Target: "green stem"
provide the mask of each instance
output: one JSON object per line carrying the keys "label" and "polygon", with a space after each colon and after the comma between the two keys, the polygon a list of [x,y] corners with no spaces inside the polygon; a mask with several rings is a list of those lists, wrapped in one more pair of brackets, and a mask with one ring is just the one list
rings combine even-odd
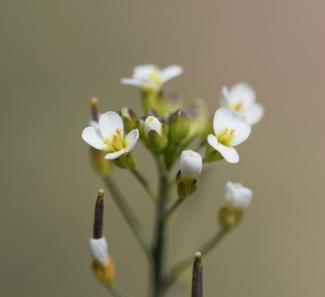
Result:
{"label": "green stem", "polygon": [[145,178],[138,170],[134,169],[131,170],[132,173],[135,177],[140,183],[143,187],[153,202],[156,202],[156,195],[154,191],[151,187],[149,183]]}
{"label": "green stem", "polygon": [[185,199],[179,198],[165,211],[165,212],[163,216],[163,220],[165,221],[168,220],[168,219],[172,214],[184,200]]}
{"label": "green stem", "polygon": [[163,219],[164,214],[166,205],[166,201],[168,200],[168,194],[169,190],[168,183],[168,175],[165,166],[164,160],[161,157],[157,160],[158,164],[158,168],[160,177],[159,182],[159,194],[157,207],[156,218],[156,227],[155,231],[153,248],[152,253],[152,263],[153,285],[153,297],[162,297],[162,278],[164,269],[165,259],[164,260],[165,252],[165,222]]}
{"label": "green stem", "polygon": [[[182,260],[173,268],[168,276],[164,281],[164,288],[165,290],[169,288],[184,271],[190,266],[191,266],[193,259],[193,254]],[[223,238],[227,233],[224,230],[220,229],[217,233],[200,247],[197,250],[201,252],[203,256],[205,256],[209,254]]]}
{"label": "green stem", "polygon": [[116,204],[124,217],[126,221],[133,233],[135,237],[141,246],[145,253],[149,256],[150,254],[150,250],[149,250],[147,242],[146,242],[143,229],[139,220],[129,205],[127,201],[121,193],[118,188],[114,181],[110,178],[104,178],[104,181],[106,185],[108,190],[112,196]]}

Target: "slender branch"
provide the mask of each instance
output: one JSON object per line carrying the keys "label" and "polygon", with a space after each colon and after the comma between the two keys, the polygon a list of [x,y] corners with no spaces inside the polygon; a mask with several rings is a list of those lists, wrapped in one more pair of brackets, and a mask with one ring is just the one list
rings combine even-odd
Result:
{"label": "slender branch", "polygon": [[147,180],[146,179],[138,170],[134,169],[131,170],[132,173],[135,177],[140,183],[143,187],[153,202],[156,202],[156,195],[154,191]]}
{"label": "slender branch", "polygon": [[178,207],[184,200],[185,199],[179,198],[165,211],[165,212],[162,219],[165,221],[168,220],[168,219],[174,212]]}
{"label": "slender branch", "polygon": [[157,158],[157,163],[159,174],[159,194],[157,208],[156,217],[156,221],[153,247],[152,248],[152,260],[153,288],[153,297],[158,297],[162,296],[162,278],[164,269],[165,259],[164,261],[165,251],[165,223],[163,219],[164,211],[165,213],[166,202],[168,198],[169,189],[168,185],[169,181],[164,159],[160,155]]}
{"label": "slender branch", "polygon": [[[192,254],[179,262],[171,271],[169,275],[165,278],[164,283],[164,289],[166,289],[172,285],[176,280],[191,264],[193,259],[193,258]],[[205,256],[209,254],[213,249],[223,238],[226,234],[225,230],[220,229],[215,235],[201,246],[198,250],[201,251],[202,255]]]}
{"label": "slender branch", "polygon": [[117,297],[127,297],[127,295],[118,288],[114,286],[113,287],[111,286],[106,288],[108,289],[112,296]]}
{"label": "slender branch", "polygon": [[127,201],[121,193],[118,188],[114,181],[110,178],[105,178],[103,179],[106,185],[108,190],[111,194],[116,204],[124,217],[126,221],[133,233],[135,237],[141,246],[144,251],[148,256],[150,255],[150,251],[147,242],[146,242],[143,229],[139,220],[136,216],[132,209],[129,205]]}

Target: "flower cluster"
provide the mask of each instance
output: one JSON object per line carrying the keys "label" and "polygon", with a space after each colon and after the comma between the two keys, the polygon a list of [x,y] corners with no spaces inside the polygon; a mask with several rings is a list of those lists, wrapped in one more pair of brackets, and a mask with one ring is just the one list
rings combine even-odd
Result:
{"label": "flower cluster", "polygon": [[[185,199],[197,190],[200,176],[205,164],[223,160],[233,164],[238,163],[240,159],[237,147],[248,139],[252,133],[252,127],[263,118],[264,110],[261,104],[257,102],[255,93],[252,87],[245,83],[239,83],[230,88],[225,86],[221,88],[219,102],[216,106],[214,114],[209,115],[208,109],[203,100],[196,100],[187,108],[180,96],[166,94],[163,87],[167,82],[183,73],[183,69],[176,64],[163,69],[150,64],[138,66],[134,69],[132,77],[120,79],[122,84],[136,87],[139,92],[144,113],[140,115],[130,108],[122,108],[119,112],[111,111],[100,113],[98,107],[98,99],[92,98],[91,103],[91,118],[88,126],[82,131],[82,139],[90,146],[90,154],[93,166],[96,171],[103,179],[111,194],[144,250],[152,261],[153,270],[154,290],[153,297],[157,296],[178,276],[177,268],[170,276],[163,277],[163,244],[161,240],[164,230],[163,226],[169,217]],[[156,239],[151,248],[143,235],[139,221],[116,186],[113,182],[111,170],[115,166],[129,170],[138,180],[155,204],[157,211]],[[238,183],[228,182],[225,187],[225,203],[219,212],[219,223],[222,234],[226,234],[240,222],[244,211],[251,202],[253,194],[251,190]],[[159,186],[157,191],[153,190],[150,183],[140,172],[136,160],[135,148],[138,142],[142,143],[154,158],[157,164],[159,180]],[[108,256],[106,240],[102,238],[90,240],[93,256],[97,266],[107,268],[111,260]],[[173,184],[175,184],[177,197],[173,200],[168,197],[172,194]],[[178,170],[173,170],[178,163]]]}

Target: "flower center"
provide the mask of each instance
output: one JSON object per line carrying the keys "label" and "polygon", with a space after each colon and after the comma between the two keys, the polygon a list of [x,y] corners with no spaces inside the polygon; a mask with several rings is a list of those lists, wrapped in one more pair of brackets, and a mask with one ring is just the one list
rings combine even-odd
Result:
{"label": "flower center", "polygon": [[224,145],[230,147],[232,146],[233,141],[235,137],[235,131],[234,129],[224,128],[217,136],[219,142]]}
{"label": "flower center", "polygon": [[106,149],[109,153],[119,151],[126,147],[126,143],[124,137],[123,137],[121,129],[116,129],[115,134],[110,138],[103,139],[106,146]]}
{"label": "flower center", "polygon": [[160,74],[160,70],[158,68],[154,68],[150,74],[149,75],[149,80],[157,85],[160,85],[161,83],[160,75],[158,74]]}
{"label": "flower center", "polygon": [[245,110],[244,105],[242,101],[239,101],[239,102],[231,104],[230,106],[230,110],[231,109],[238,112],[244,112]]}

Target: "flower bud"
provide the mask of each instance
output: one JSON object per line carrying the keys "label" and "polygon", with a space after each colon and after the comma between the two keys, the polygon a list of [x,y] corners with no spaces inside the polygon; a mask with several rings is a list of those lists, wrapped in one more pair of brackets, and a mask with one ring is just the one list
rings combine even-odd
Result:
{"label": "flower bud", "polygon": [[202,170],[202,160],[201,156],[197,153],[191,150],[186,150],[181,153],[181,158],[180,169],[177,176],[177,191],[180,198],[184,199],[190,195],[196,190],[198,181],[197,178],[200,174]]}
{"label": "flower bud", "polygon": [[225,197],[226,203],[229,207],[243,210],[247,208],[250,204],[252,200],[253,194],[252,190],[246,187],[239,183],[227,182],[225,186]]}
{"label": "flower bud", "polygon": [[127,131],[125,132],[129,132],[134,129],[137,128],[138,124],[138,118],[136,114],[132,109],[128,108],[122,108],[120,112],[120,114],[123,120],[125,130]]}
{"label": "flower bud", "polygon": [[228,232],[238,225],[241,221],[243,215],[243,211],[250,205],[252,198],[253,194],[251,190],[238,183],[227,182],[225,186],[225,197],[226,205],[220,209],[219,214],[219,223],[221,227],[224,231]]}
{"label": "flower bud", "polygon": [[206,103],[203,99],[196,99],[194,103],[192,104],[191,105],[187,111],[188,113],[191,125],[190,126],[190,131],[188,137],[191,138],[196,136],[197,135],[202,137],[200,138],[205,140],[211,129],[213,128],[208,126],[209,125],[211,121],[209,121],[209,114],[208,109]]}
{"label": "flower bud", "polygon": [[92,147],[90,147],[89,151],[90,157],[90,161],[93,168],[95,172],[104,177],[109,175],[112,169],[112,161],[105,159],[106,152],[104,151],[98,150]]}
{"label": "flower bud", "polygon": [[152,116],[148,116],[145,121],[144,124],[144,130],[147,135],[150,131],[154,131],[157,132],[160,136],[162,132],[162,125],[160,121],[156,117]]}
{"label": "flower bud", "polygon": [[176,145],[182,143],[187,137],[189,133],[190,129],[190,123],[188,115],[182,110],[178,110],[170,115],[168,120],[169,126],[169,139],[172,143]]}
{"label": "flower bud", "polygon": [[181,158],[180,169],[182,178],[195,178],[199,176],[202,170],[202,157],[197,153],[191,150],[183,150],[181,154]]}
{"label": "flower bud", "polygon": [[153,116],[148,116],[144,122],[144,135],[146,146],[151,150],[155,152],[161,151],[162,150],[166,147],[167,143],[167,137],[164,131],[163,126],[159,119]]}

